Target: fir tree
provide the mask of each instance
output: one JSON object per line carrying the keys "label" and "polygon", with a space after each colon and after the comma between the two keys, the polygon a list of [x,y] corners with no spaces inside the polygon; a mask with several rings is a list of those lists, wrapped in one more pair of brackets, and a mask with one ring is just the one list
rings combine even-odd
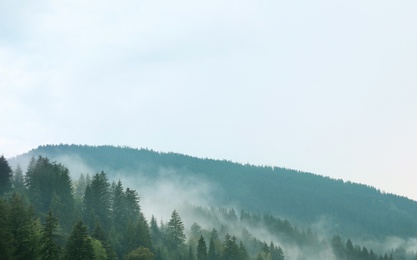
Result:
{"label": "fir tree", "polygon": [[40,246],[40,254],[42,259],[47,260],[54,260],[59,259],[60,253],[60,248],[56,241],[56,231],[58,224],[58,219],[53,216],[51,210],[49,210],[47,215],[45,219],[45,222],[43,226],[41,231]]}
{"label": "fir tree", "polygon": [[3,155],[1,156],[0,157],[0,196],[11,190],[12,186],[12,170],[8,162]]}
{"label": "fir tree", "polygon": [[86,227],[81,220],[75,224],[73,228],[66,244],[65,251],[64,260],[89,260],[94,259],[94,250],[92,246],[90,237],[88,235]]}
{"label": "fir tree", "polygon": [[206,243],[203,236],[201,234],[199,241],[198,239],[197,252],[197,260],[208,260],[208,253]]}

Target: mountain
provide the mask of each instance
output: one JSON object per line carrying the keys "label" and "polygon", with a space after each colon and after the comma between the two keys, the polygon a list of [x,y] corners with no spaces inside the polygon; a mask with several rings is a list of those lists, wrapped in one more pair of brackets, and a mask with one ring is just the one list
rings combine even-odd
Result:
{"label": "mountain", "polygon": [[253,212],[271,214],[290,219],[306,227],[314,226],[346,236],[365,237],[397,236],[405,238],[417,236],[417,202],[397,195],[384,193],[373,187],[329,178],[309,173],[277,167],[246,165],[223,160],[202,159],[180,154],[155,152],[151,150],[109,146],[63,145],[45,145],[32,150],[25,154],[9,159],[10,164],[15,165],[19,162],[23,165],[33,156],[44,156],[68,166],[73,175],[105,171],[111,179],[129,179],[131,184],[143,182],[155,184],[161,181],[171,180],[178,189],[177,191],[166,190],[165,196],[170,196],[185,200],[200,196],[206,197],[210,206],[231,206]]}

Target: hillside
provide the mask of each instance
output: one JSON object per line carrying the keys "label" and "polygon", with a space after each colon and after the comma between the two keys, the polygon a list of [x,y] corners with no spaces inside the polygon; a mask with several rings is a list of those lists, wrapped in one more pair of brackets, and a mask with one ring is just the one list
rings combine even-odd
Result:
{"label": "hillside", "polygon": [[[180,180],[178,183],[185,183],[190,187],[206,184],[211,187],[205,191],[210,197],[210,202],[216,206],[231,206],[249,211],[277,215],[290,219],[307,226],[318,225],[328,231],[349,236],[363,237],[374,236],[389,236],[412,237],[417,235],[417,202],[396,195],[382,193],[373,187],[337,180],[308,173],[276,167],[245,165],[231,162],[208,159],[202,159],[174,153],[160,153],[149,150],[107,146],[50,145],[39,147],[27,153],[16,157],[9,160],[12,165],[26,161],[33,156],[42,155],[66,164],[72,172],[79,171],[92,174],[96,172],[105,171],[110,178],[128,178],[132,180],[136,178],[144,178],[153,183],[163,178]],[[176,194],[166,194],[170,196]]]}

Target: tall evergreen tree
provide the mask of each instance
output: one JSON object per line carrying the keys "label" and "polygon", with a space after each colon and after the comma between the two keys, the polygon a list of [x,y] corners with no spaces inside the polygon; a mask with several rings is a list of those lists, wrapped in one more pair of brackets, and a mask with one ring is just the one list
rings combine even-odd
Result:
{"label": "tall evergreen tree", "polygon": [[67,241],[65,249],[64,260],[89,260],[94,259],[94,250],[92,246],[90,237],[88,236],[87,227],[82,223],[84,222],[80,221],[75,224]]}
{"label": "tall evergreen tree", "polygon": [[69,231],[73,222],[74,204],[72,189],[72,184],[68,169],[61,164],[51,163],[48,158],[44,158],[40,156],[36,161],[32,160],[28,168],[25,181],[28,191],[28,195],[32,205],[34,206],[36,213],[45,214],[51,208],[56,216],[59,220],[61,225],[65,231]]}
{"label": "tall evergreen tree", "polygon": [[225,237],[224,245],[223,260],[239,260],[240,258],[239,250],[238,246],[236,242],[236,237],[234,236],[231,237],[228,233]]}
{"label": "tall evergreen tree", "polygon": [[198,239],[197,252],[197,260],[208,260],[208,252],[207,248],[206,243],[203,236],[201,234],[199,241]]}
{"label": "tall evergreen tree", "polygon": [[172,249],[175,249],[183,247],[184,245],[185,240],[184,227],[183,223],[179,215],[176,210],[174,210],[171,215],[171,219],[170,220],[167,224],[167,234],[166,238],[169,245]]}
{"label": "tall evergreen tree", "polygon": [[8,224],[12,237],[13,259],[36,259],[37,255],[37,251],[39,240],[38,234],[39,228],[34,220],[34,214],[32,208],[28,206],[22,197],[18,194],[14,193],[10,199],[9,203],[10,207],[10,212]]}
{"label": "tall evergreen tree", "polygon": [[58,224],[58,219],[53,216],[51,210],[49,210],[44,223],[41,231],[40,246],[40,255],[43,260],[54,260],[59,259],[60,255],[60,248],[56,240],[57,236],[56,231]]}
{"label": "tall evergreen tree", "polygon": [[0,157],[0,196],[11,190],[12,186],[12,170],[8,162],[3,155],[1,156]]}
{"label": "tall evergreen tree", "polygon": [[19,163],[16,167],[15,171],[14,169],[13,182],[13,187],[16,192],[20,194],[26,194],[26,188],[24,183],[24,179],[23,172],[20,166],[20,164]]}
{"label": "tall evergreen tree", "polygon": [[13,252],[12,241],[12,236],[9,223],[10,217],[10,210],[9,206],[7,202],[0,198],[0,256],[1,256],[6,260],[12,259]]}
{"label": "tall evergreen tree", "polygon": [[99,221],[102,226],[110,226],[111,207],[111,203],[110,184],[105,173],[101,172],[94,175],[91,183],[87,186],[84,198],[83,208],[85,220],[88,227],[91,231],[95,225],[95,221]]}

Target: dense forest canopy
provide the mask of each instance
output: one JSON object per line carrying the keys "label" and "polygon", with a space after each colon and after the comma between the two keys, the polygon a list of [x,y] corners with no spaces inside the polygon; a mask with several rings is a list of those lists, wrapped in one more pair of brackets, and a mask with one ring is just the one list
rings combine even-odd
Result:
{"label": "dense forest canopy", "polygon": [[[273,167],[242,165],[230,162],[196,158],[172,153],[165,154],[151,151],[109,146],[99,147],[58,145],[40,147],[27,154],[7,161],[4,157],[0,157],[0,254],[6,259],[174,259],[199,260],[254,259],[258,260],[295,259],[417,259],[416,250],[410,243],[384,243],[390,239],[385,235],[397,227],[398,239],[405,241],[416,231],[409,225],[408,233],[403,233],[410,221],[416,221],[411,215],[415,202],[393,195],[382,193],[372,187],[339,181],[311,174]],[[154,184],[174,175],[184,180],[179,188],[190,189],[202,181],[219,186],[210,206],[185,203],[180,208],[172,210],[168,217],[161,217],[158,211],[147,210],[148,216],[144,214],[142,204],[149,197],[157,197],[161,190],[153,189],[152,184],[148,191],[132,188],[132,184],[146,182],[145,187],[153,177]],[[348,232],[350,228],[358,229],[368,222],[363,216],[386,206],[396,214],[386,214],[377,218],[374,226],[363,230],[363,235],[357,236],[358,232]],[[327,230],[315,223],[310,225],[305,220],[324,213],[331,217],[321,219],[321,224],[326,226]],[[377,229],[388,217],[392,217],[394,227]],[[60,161],[71,163],[84,163],[83,167],[69,167]],[[71,168],[91,171],[73,174]],[[129,177],[130,182],[124,182],[115,177]],[[241,200],[240,207],[230,206],[235,201]],[[177,197],[177,191],[163,196]],[[373,201],[359,203],[359,199],[373,199]],[[372,203],[376,206],[368,210],[363,209]],[[310,198],[302,198],[303,194],[311,194]],[[347,214],[351,210],[365,210]],[[194,177],[187,180],[187,174]],[[319,205],[317,198],[323,199]],[[188,199],[180,196],[181,201]],[[25,155],[29,161],[24,162]]]}
{"label": "dense forest canopy", "polygon": [[184,197],[196,197],[204,192],[205,199],[209,199],[211,204],[228,207],[232,206],[254,212],[271,214],[294,220],[301,225],[309,226],[326,219],[328,231],[348,236],[372,237],[377,236],[397,236],[409,238],[417,236],[417,202],[397,195],[387,194],[369,186],[324,177],[314,174],[271,166],[244,165],[223,160],[202,159],[174,153],[162,153],[144,149],[135,149],[127,147],[68,145],[46,145],[10,160],[14,167],[18,161],[27,161],[33,156],[41,155],[66,164],[74,174],[105,171],[111,180],[125,179],[134,181],[140,179],[137,189],[146,189],[139,184],[146,180],[148,186],[168,179],[176,181],[175,186],[184,185],[183,190],[198,187],[194,194],[183,194]]}
{"label": "dense forest canopy", "polygon": [[[285,259],[286,253],[297,256],[298,259],[392,259],[401,252],[398,250],[378,255],[371,249],[352,244],[351,240],[347,240],[346,245],[338,235],[329,240],[323,239],[310,230],[299,230],[288,221],[269,215],[252,214],[242,210],[238,215],[233,209],[219,208],[207,208],[191,206],[187,214],[203,224],[194,222],[187,231],[179,213],[174,209],[168,221],[157,221],[154,215],[149,221],[142,214],[138,192],[129,188],[124,188],[121,182],[110,182],[105,172],[82,176],[72,182],[68,169],[63,165],[40,156],[36,159],[32,158],[22,179],[20,165],[11,175],[11,169],[4,157],[1,158],[2,194],[0,201],[1,224],[0,235],[0,252],[4,259],[167,259],[226,260],[263,259],[277,260]],[[270,234],[270,242],[257,234],[263,229]],[[408,252],[403,252],[406,257]]]}

